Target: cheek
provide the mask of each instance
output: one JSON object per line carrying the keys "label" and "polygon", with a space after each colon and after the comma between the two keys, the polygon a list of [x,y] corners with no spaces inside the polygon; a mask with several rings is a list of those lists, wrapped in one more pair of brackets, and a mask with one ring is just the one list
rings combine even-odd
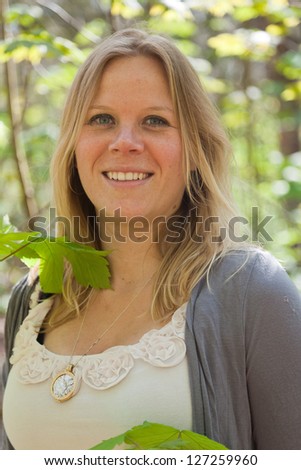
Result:
{"label": "cheek", "polygon": [[82,168],[84,170],[91,165],[92,165],[96,157],[99,153],[99,145],[97,145],[97,139],[93,138],[93,136],[89,136],[81,135],[79,140],[75,148],[75,152],[76,160],[78,168]]}
{"label": "cheek", "polygon": [[159,147],[162,161],[168,166],[175,168],[181,168],[183,159],[182,154],[182,148],[180,140],[174,140],[166,138],[160,142]]}
{"label": "cheek", "polygon": [[166,152],[163,157],[164,159],[164,163],[170,176],[178,181],[184,182],[185,179],[184,174],[183,155],[182,157],[181,147],[175,145],[173,146],[166,147]]}

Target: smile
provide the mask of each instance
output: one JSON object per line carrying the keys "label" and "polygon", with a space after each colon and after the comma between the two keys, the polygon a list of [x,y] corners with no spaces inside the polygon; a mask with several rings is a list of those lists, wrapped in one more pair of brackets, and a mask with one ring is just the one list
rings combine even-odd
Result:
{"label": "smile", "polygon": [[139,172],[141,173],[135,172],[110,172],[112,171],[104,173],[107,178],[111,180],[118,181],[132,181],[143,180],[149,177],[150,175],[149,173],[145,173]]}

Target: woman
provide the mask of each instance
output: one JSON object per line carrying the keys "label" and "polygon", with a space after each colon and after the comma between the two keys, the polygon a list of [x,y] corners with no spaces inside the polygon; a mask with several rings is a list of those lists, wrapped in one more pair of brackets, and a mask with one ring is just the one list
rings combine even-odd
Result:
{"label": "woman", "polygon": [[99,45],[78,72],[68,97],[63,116],[60,139],[52,165],[52,177],[57,214],[70,220],[70,239],[108,250],[113,289],[86,290],[78,286],[67,267],[63,295],[42,299],[37,279],[31,287],[25,278],[15,289],[9,305],[6,328],[7,352],[12,367],[6,383],[3,412],[5,429],[13,447],[19,449],[84,449],[146,420],[193,430],[216,440],[233,449],[276,449],[301,448],[301,373],[299,365],[301,354],[301,304],[299,294],[279,264],[268,253],[233,242],[229,228],[234,212],[228,181],[230,148],[217,116],[188,60],[166,38],[131,29],[117,32]]}

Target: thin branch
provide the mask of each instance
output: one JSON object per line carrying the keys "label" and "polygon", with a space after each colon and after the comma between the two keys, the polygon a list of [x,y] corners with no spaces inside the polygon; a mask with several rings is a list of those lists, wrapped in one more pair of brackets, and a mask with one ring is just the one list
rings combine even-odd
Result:
{"label": "thin branch", "polygon": [[19,247],[7,255],[3,258],[0,259],[0,262],[2,262],[13,256],[20,251],[25,248],[29,245],[30,245],[31,242],[27,242],[26,244]]}
{"label": "thin branch", "polygon": [[[22,141],[22,118],[20,106],[18,84],[16,66],[13,60],[9,60],[4,65],[4,74],[6,83],[7,95],[7,103],[8,113],[11,124],[11,143],[13,151],[13,155],[15,160],[22,191],[22,200],[24,209],[27,216],[31,217],[38,213],[38,207],[35,199],[34,188],[32,182],[28,163]],[[1,0],[0,21],[1,28],[0,31],[1,37],[4,41],[7,37],[5,26],[5,13],[9,7],[8,0]]]}
{"label": "thin branch", "polygon": [[99,37],[88,30],[83,28],[84,24],[80,21],[76,19],[65,10],[59,5],[53,2],[49,2],[48,0],[36,0],[36,3],[45,8],[46,8],[54,13],[62,20],[73,28],[78,32],[79,32],[85,37],[93,43],[97,44],[99,41]]}

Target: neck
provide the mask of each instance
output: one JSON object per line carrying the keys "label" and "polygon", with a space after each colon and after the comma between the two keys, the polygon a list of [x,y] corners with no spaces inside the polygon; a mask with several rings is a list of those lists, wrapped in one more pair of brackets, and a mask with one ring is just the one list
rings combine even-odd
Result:
{"label": "neck", "polygon": [[103,243],[103,249],[110,251],[108,258],[109,260],[112,279],[112,285],[114,289],[120,286],[138,285],[144,282],[148,278],[157,272],[160,266],[162,258],[159,252],[159,247],[155,244],[134,243],[129,241],[122,243],[111,243],[109,244]]}
{"label": "neck", "polygon": [[131,226],[125,223],[121,224],[118,218],[111,223],[106,220],[105,223],[100,223],[100,231],[102,244],[102,248],[110,252],[109,256],[110,268],[112,276],[112,284],[115,288],[117,283],[128,284],[139,284],[151,276],[158,271],[162,258],[159,243],[153,240],[150,231],[142,233],[138,233],[133,231]]}

